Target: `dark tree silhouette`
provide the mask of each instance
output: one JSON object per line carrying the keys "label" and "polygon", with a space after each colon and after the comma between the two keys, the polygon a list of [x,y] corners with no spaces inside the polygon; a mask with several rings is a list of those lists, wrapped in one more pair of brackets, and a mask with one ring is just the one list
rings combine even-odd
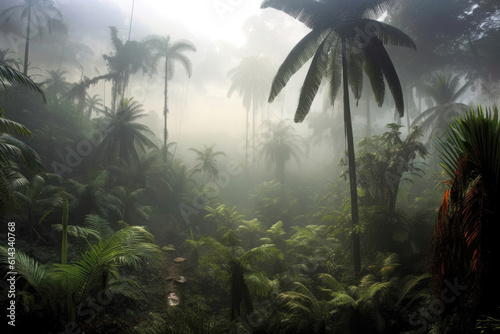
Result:
{"label": "dark tree silhouette", "polygon": [[403,117],[404,109],[403,94],[400,82],[392,62],[383,44],[417,48],[411,38],[398,29],[376,20],[385,11],[387,2],[382,0],[356,1],[343,0],[339,1],[331,0],[320,2],[308,0],[267,0],[262,3],[262,8],[272,8],[280,10],[302,22],[312,30],[294,47],[280,67],[273,81],[269,101],[272,102],[288,81],[311,57],[312,62],[303,84],[295,117],[295,122],[302,122],[308,113],[322,81],[325,77],[330,86],[329,94],[333,104],[342,83],[343,88],[344,118],[348,149],[353,235],[353,250],[354,272],[359,273],[361,264],[359,235],[356,231],[359,220],[355,165],[354,143],[350,108],[349,85],[356,101],[360,100],[363,84],[363,72],[368,76],[376,100],[380,107],[384,101],[386,81],[393,96],[398,113]]}

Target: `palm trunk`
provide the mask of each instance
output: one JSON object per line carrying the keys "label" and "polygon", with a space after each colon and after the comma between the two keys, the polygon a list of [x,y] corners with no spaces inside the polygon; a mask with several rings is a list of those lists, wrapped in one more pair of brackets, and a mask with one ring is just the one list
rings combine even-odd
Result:
{"label": "palm trunk", "polygon": [[371,137],[371,123],[370,104],[370,99],[368,93],[366,96],[366,118],[367,122],[366,127],[366,137],[369,138]]}
{"label": "palm trunk", "polygon": [[249,135],[249,114],[250,110],[249,107],[246,111],[246,139],[245,156],[245,163],[248,171],[248,155]]}
{"label": "palm trunk", "polygon": [[279,159],[276,166],[276,177],[278,181],[280,184],[284,184],[285,182],[285,161],[281,159]]}
{"label": "palm trunk", "polygon": [[[408,136],[410,133],[410,125],[409,108],[409,97],[410,95],[408,91],[407,90],[406,95],[407,97],[405,101],[406,101],[405,105],[406,115],[407,128]],[[411,98],[413,98],[413,91],[411,91]]]}
{"label": "palm trunk", "polygon": [[25,51],[24,62],[24,69],[23,74],[27,76],[28,64],[29,45],[30,41],[30,34],[31,14],[31,6],[28,10],[27,32],[26,37]]}
{"label": "palm trunk", "polygon": [[130,20],[129,29],[128,37],[128,41],[130,41],[131,35],[132,26],[134,10],[135,0],[133,0],[132,3],[132,7]]}
{"label": "palm trunk", "polygon": [[358,203],[357,196],[357,186],[355,162],[354,142],[350,109],[349,99],[347,66],[346,53],[346,42],[345,38],[342,38],[342,58],[343,80],[344,113],[345,130],[347,139],[348,153],[349,177],[351,201],[351,206],[352,226],[353,230],[352,234],[353,250],[353,261],[355,274],[359,274],[361,265],[360,252],[360,241],[359,234],[357,231],[359,220]]}
{"label": "palm trunk", "polygon": [[252,132],[252,160],[254,163],[255,157],[255,126],[257,109],[254,103],[253,102],[253,107]]}
{"label": "palm trunk", "polygon": [[167,147],[168,132],[167,129],[167,122],[168,104],[167,106],[168,98],[168,55],[165,55],[165,76],[164,97],[164,131],[163,150],[164,148],[163,156],[163,160],[166,165],[168,152]]}

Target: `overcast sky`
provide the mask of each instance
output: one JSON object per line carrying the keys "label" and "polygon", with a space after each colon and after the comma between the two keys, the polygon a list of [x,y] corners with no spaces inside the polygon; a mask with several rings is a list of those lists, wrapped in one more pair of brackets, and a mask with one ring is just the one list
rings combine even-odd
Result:
{"label": "overcast sky", "polygon": [[[189,79],[181,66],[177,66],[174,79],[169,82],[169,140],[181,143],[181,151],[193,146],[217,144],[221,149],[233,151],[245,141],[245,112],[238,94],[229,99],[227,93],[231,83],[227,76],[228,71],[239,63],[245,56],[260,55],[268,58],[274,73],[290,50],[309,31],[302,24],[273,9],[260,9],[261,0],[180,0],[176,1],[144,0],[135,0],[131,39],[140,41],[150,34],[170,35],[173,40],[187,39],[197,46],[197,53],[186,52],[193,64],[193,75]],[[107,69],[102,55],[112,53],[108,26],[117,26],[121,40],[126,41],[128,34],[133,0],[56,0],[70,32],[61,47],[60,56],[54,56],[54,44],[47,35],[33,39],[30,51],[30,62],[41,69],[32,71],[42,79],[48,69],[60,69],[68,71],[68,81],[77,82],[82,74],[91,77],[105,73]],[[152,115],[144,121],[156,133],[158,138],[162,139],[163,79],[160,75],[152,76],[137,74],[132,78],[127,95],[132,96],[144,105],[144,109]],[[267,111],[275,118],[293,118],[299,90],[305,74],[304,68],[291,81],[284,91],[285,99],[278,99]],[[24,48],[23,37],[24,27],[22,23],[3,31],[5,37],[0,40],[0,47],[13,49],[22,60]],[[111,83],[95,85],[89,94],[99,94],[109,106]],[[21,2],[20,0],[0,0],[0,11]],[[68,57],[70,45],[78,50],[73,63],[61,60]],[[295,125],[302,134],[307,132],[307,123]]]}

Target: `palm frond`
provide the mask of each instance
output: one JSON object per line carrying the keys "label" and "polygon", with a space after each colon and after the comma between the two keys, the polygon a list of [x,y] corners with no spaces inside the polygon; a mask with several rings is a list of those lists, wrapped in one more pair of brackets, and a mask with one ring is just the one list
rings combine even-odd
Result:
{"label": "palm frond", "polygon": [[40,94],[46,103],[45,93],[39,88],[37,84],[28,77],[21,73],[21,72],[6,65],[0,64],[0,82],[5,89],[6,87],[5,83],[14,84],[19,84]]}
{"label": "palm frond", "polygon": [[269,97],[269,102],[272,102],[279,93],[286,85],[289,80],[309,59],[315,55],[316,51],[330,32],[331,31],[318,30],[314,30],[309,33],[300,41],[297,44],[290,52],[278,70],[273,80]]}
{"label": "palm frond", "polygon": [[307,115],[314,99],[317,93],[322,80],[324,76],[327,65],[328,54],[330,48],[330,44],[336,36],[332,33],[330,33],[319,46],[313,58],[308,72],[306,76],[300,93],[298,106],[295,115],[294,122],[302,122]]}

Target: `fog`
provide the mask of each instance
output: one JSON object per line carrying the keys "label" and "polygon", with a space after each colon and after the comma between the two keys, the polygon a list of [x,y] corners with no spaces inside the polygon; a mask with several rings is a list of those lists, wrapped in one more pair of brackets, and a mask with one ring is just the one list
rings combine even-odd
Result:
{"label": "fog", "polygon": [[[497,276],[493,268],[500,249],[489,236],[497,235],[500,140],[497,106],[500,100],[500,5],[494,0],[392,0],[388,1],[340,0],[1,0],[0,9],[0,276],[18,278],[3,281],[1,301],[12,306],[1,325],[43,332],[110,333],[408,333],[475,333],[499,329]],[[436,312],[436,298],[445,312]]]}

